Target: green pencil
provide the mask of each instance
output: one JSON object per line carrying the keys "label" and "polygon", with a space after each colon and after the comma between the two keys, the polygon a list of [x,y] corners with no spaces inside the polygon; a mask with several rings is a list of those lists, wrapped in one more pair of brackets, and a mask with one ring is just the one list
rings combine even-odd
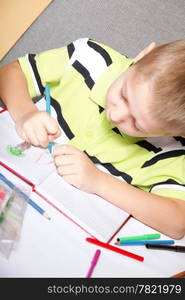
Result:
{"label": "green pencil", "polygon": [[135,236],[122,237],[118,238],[117,239],[118,242],[129,241],[134,241],[147,240],[158,239],[162,236],[158,233],[154,234],[147,234]]}

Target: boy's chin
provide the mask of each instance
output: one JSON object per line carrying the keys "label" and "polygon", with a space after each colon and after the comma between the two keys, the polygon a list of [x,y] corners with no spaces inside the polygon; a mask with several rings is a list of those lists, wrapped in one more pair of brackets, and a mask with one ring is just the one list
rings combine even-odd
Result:
{"label": "boy's chin", "polygon": [[134,132],[128,130],[128,131],[123,129],[119,127],[117,127],[119,130],[128,136],[139,138],[143,138],[144,136],[144,135]]}

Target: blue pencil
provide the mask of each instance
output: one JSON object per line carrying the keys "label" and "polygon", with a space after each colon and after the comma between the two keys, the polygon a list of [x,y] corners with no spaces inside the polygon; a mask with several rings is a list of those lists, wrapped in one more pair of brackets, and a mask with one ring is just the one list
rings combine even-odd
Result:
{"label": "blue pencil", "polygon": [[29,204],[35,209],[42,215],[46,218],[49,219],[50,219],[50,218],[44,210],[37,204],[32,200],[29,198],[28,200],[28,204]]}
{"label": "blue pencil", "polygon": [[[46,108],[46,112],[51,115],[51,103],[50,92],[50,88],[47,84],[45,87],[45,92]],[[52,144],[50,141],[48,147],[49,149],[50,154],[52,151]]]}
{"label": "blue pencil", "polygon": [[[11,189],[19,192],[26,201],[27,199],[28,198],[26,194],[20,190],[9,180],[2,174],[0,172],[0,180],[1,180],[7,184]],[[29,197],[28,202],[33,208],[34,208],[42,215],[46,218],[49,219],[50,219],[50,218],[44,210],[32,200]]]}
{"label": "blue pencil", "polygon": [[149,243],[152,244],[173,244],[176,242],[173,240],[157,240],[153,241],[149,240],[151,241],[134,241],[116,242],[115,244],[120,246],[124,246],[129,245],[127,246],[131,245],[130,246],[134,245],[132,246],[137,245],[145,245]]}

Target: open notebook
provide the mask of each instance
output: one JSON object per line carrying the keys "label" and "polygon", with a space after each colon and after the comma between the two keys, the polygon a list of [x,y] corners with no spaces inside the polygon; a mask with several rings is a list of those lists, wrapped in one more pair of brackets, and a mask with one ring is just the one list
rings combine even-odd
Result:
{"label": "open notebook", "polygon": [[[19,137],[16,132],[14,127],[14,123],[9,114],[8,111],[2,111],[0,115],[0,164],[24,180],[32,185],[34,191],[37,193],[62,213],[69,218],[84,230],[96,238],[107,242],[127,220],[129,216],[127,213],[98,196],[81,191],[65,182],[57,173],[52,156],[47,149],[32,146],[28,149],[24,151],[24,155],[20,157],[11,154],[7,149],[8,145],[15,146],[23,141]],[[57,143],[66,143],[68,139],[63,132],[61,137],[57,139]],[[45,100],[43,99],[36,104],[40,110],[45,110]],[[57,117],[53,107],[51,112],[54,117]]]}

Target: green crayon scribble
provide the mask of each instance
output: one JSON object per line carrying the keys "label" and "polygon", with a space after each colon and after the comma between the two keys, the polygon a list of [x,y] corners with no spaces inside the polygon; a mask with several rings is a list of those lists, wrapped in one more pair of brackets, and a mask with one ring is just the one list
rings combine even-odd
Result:
{"label": "green crayon scribble", "polygon": [[23,155],[22,151],[19,149],[17,149],[17,148],[10,145],[7,146],[7,151],[11,154],[15,156],[17,156],[22,157]]}

